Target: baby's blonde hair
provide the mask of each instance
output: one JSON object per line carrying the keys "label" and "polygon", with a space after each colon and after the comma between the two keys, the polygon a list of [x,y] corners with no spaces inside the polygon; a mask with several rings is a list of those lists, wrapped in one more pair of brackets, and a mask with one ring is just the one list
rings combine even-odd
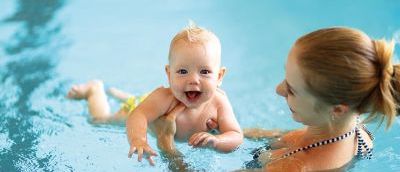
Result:
{"label": "baby's blonde hair", "polygon": [[215,34],[208,30],[204,28],[198,26],[191,20],[189,20],[189,23],[187,27],[186,27],[175,35],[170,44],[169,55],[169,60],[171,60],[171,54],[173,51],[173,49],[176,44],[179,40],[183,40],[188,43],[193,44],[204,44],[211,41],[216,41],[218,48],[218,57],[220,57],[221,49],[220,42],[218,38]]}

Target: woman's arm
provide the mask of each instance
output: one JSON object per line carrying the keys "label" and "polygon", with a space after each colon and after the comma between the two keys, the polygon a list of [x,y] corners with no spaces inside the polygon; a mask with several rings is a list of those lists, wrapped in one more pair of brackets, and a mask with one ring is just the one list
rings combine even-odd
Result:
{"label": "woman's arm", "polygon": [[245,137],[251,139],[256,139],[271,138],[275,138],[280,137],[285,133],[280,130],[275,129],[273,130],[267,130],[259,128],[247,128],[243,130],[244,134]]}

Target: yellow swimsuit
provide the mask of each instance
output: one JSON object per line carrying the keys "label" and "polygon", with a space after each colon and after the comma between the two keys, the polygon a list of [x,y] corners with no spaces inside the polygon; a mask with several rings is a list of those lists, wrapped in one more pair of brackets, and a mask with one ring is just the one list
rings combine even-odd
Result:
{"label": "yellow swimsuit", "polygon": [[121,109],[122,109],[127,112],[130,113],[142,102],[145,100],[148,95],[149,94],[145,94],[143,95],[138,97],[134,96],[132,96],[125,101],[125,102],[121,104]]}

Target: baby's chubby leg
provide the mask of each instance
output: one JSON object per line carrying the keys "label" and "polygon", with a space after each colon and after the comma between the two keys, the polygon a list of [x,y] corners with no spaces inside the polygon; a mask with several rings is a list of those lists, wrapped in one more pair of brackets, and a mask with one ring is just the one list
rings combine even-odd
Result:
{"label": "baby's chubby leg", "polygon": [[122,102],[126,101],[128,99],[133,96],[132,94],[128,93],[116,88],[112,87],[107,90],[108,94]]}
{"label": "baby's chubby leg", "polygon": [[88,82],[83,84],[73,85],[69,91],[67,95],[68,98],[78,100],[84,99],[87,100],[88,104],[89,111],[92,116],[94,120],[100,120],[100,121],[109,119],[111,116],[110,107],[107,101],[107,97],[104,88],[103,82],[99,80],[92,80]]}

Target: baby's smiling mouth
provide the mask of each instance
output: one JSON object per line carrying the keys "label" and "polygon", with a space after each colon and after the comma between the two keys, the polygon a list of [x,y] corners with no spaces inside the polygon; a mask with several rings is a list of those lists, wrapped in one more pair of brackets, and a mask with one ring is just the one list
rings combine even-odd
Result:
{"label": "baby's smiling mouth", "polygon": [[194,102],[195,101],[200,97],[201,93],[200,91],[186,91],[185,94],[187,98],[190,102]]}

